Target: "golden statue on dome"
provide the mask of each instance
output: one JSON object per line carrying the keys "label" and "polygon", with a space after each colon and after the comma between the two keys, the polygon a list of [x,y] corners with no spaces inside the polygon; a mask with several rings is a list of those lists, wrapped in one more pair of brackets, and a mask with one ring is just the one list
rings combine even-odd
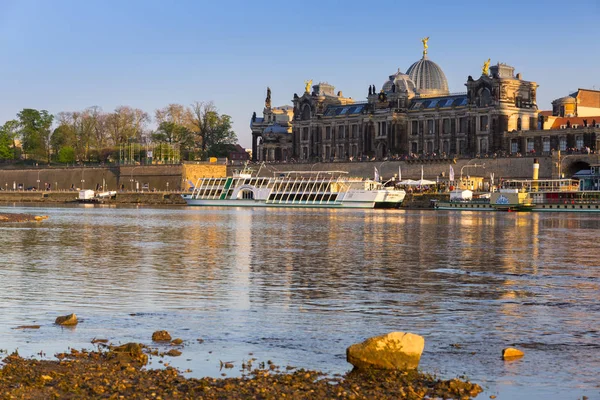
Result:
{"label": "golden statue on dome", "polygon": [[422,41],[424,50],[423,51],[423,56],[427,55],[428,44],[429,37],[427,37],[420,40]]}
{"label": "golden statue on dome", "polygon": [[482,68],[482,74],[486,76],[490,75],[489,74],[489,68],[491,60],[488,57],[488,60],[484,62],[484,64]]}
{"label": "golden statue on dome", "polygon": [[310,89],[312,85],[312,79],[304,82],[305,84],[305,91],[306,93],[310,93]]}

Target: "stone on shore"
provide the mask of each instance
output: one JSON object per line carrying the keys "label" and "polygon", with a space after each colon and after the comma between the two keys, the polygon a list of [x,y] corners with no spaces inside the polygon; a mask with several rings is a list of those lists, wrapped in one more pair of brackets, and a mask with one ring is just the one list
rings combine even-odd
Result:
{"label": "stone on shore", "polygon": [[509,348],[511,347],[503,349],[502,354],[503,359],[512,359],[522,357],[525,355],[522,351],[515,348]]}
{"label": "stone on shore", "polygon": [[152,340],[155,341],[169,341],[172,339],[170,334],[166,331],[162,330],[164,331],[157,331],[152,334]]}
{"label": "stone on shore", "polygon": [[119,346],[111,346],[109,352],[107,356],[110,359],[115,359],[119,361],[130,362],[138,362],[142,364],[142,365],[146,365],[148,361],[148,356],[143,353],[143,345],[136,343],[132,342]]}
{"label": "stone on shore", "polygon": [[55,324],[67,326],[73,326],[78,324],[78,320],[75,314],[73,314],[75,313],[64,316],[60,316],[56,318],[55,323]]}
{"label": "stone on shore", "polygon": [[392,332],[387,334],[370,338],[361,343],[351,345],[347,350],[347,361],[359,369],[385,369],[400,370],[417,369],[422,352],[424,348],[424,337],[415,334],[403,332]]}

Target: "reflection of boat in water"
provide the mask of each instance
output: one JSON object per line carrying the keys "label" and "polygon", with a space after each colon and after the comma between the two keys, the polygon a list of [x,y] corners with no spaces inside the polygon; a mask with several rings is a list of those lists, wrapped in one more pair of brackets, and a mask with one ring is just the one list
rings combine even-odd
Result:
{"label": "reflection of boat in water", "polygon": [[490,193],[475,194],[470,190],[462,190],[458,189],[450,192],[450,201],[441,201],[436,203],[435,208],[441,210],[458,210],[481,211],[494,211],[495,209],[490,203]]}
{"label": "reflection of boat in water", "polygon": [[80,190],[79,195],[77,201],[80,203],[102,203],[115,197],[117,193],[116,191],[110,191],[96,192],[92,190]]}
{"label": "reflection of boat in water", "polygon": [[265,177],[253,176],[247,168],[231,177],[199,178],[191,193],[181,195],[188,205],[199,206],[237,206],[266,207],[371,208],[392,208],[400,206],[405,196],[405,191],[391,187],[385,187],[379,182],[370,179],[352,178],[345,176],[348,172],[338,171],[319,171],[315,172],[299,171],[282,172],[276,177]]}

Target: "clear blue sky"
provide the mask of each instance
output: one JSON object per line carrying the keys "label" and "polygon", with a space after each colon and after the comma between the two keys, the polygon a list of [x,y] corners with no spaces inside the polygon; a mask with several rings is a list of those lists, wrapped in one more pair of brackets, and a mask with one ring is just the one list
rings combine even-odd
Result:
{"label": "clear blue sky", "polygon": [[290,104],[294,93],[302,93],[305,80],[328,81],[347,96],[363,101],[370,84],[380,87],[389,75],[399,68],[404,71],[421,57],[421,38],[429,35],[429,57],[445,70],[451,92],[463,91],[467,75],[479,76],[484,59],[511,64],[527,79],[539,83],[538,104],[541,109],[549,109],[551,100],[568,94],[579,87],[600,89],[600,0],[556,1],[381,1],[165,1],[138,0],[100,1],[0,0],[0,123],[13,118],[21,108],[46,109],[52,113],[79,110],[96,104],[108,112],[122,104],[144,109],[152,116],[155,109],[174,102],[188,105],[194,101],[214,101],[219,110],[232,116],[240,144],[250,146],[249,120],[254,110],[261,116],[267,86],[271,86],[273,105]]}

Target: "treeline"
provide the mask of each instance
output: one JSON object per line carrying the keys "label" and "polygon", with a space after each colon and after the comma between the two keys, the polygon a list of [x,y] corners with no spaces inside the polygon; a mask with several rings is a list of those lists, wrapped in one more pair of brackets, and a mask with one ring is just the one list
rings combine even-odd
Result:
{"label": "treeline", "polygon": [[[230,115],[220,114],[212,102],[196,102],[188,107],[178,104],[171,104],[154,112],[154,119],[145,111],[127,106],[119,106],[112,112],[104,112],[100,107],[94,106],[81,111],[63,112],[53,115],[44,110],[24,109],[16,115],[16,119],[5,122],[0,128],[0,160],[31,160],[48,163],[53,162],[65,163],[82,162],[108,162],[118,160],[120,150],[124,145],[137,144],[166,144],[177,146],[182,157],[187,160],[204,159],[210,156],[225,157],[238,140],[232,128],[232,121]],[[156,129],[148,128],[154,120]]]}

